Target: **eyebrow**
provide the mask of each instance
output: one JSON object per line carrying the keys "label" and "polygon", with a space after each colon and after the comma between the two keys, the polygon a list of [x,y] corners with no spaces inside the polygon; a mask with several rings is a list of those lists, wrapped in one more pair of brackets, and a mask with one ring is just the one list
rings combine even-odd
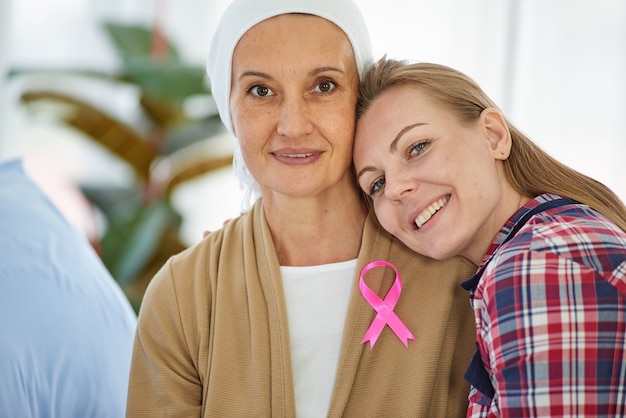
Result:
{"label": "eyebrow", "polygon": [[[410,125],[408,125],[401,129],[390,144],[389,147],[389,153],[394,153],[397,149],[397,143],[405,133],[418,126],[427,125],[427,123],[418,122]],[[366,166],[358,172],[357,177],[357,183],[361,176],[367,172],[375,171],[375,168],[371,166]]]}
{"label": "eyebrow", "polygon": [[426,125],[426,123],[423,123],[419,122],[414,124],[406,126],[401,130],[399,132],[391,143],[389,147],[389,152],[392,153],[396,151],[398,142],[405,133],[414,128],[419,126]]}
{"label": "eyebrow", "polygon": [[308,74],[313,75],[317,75],[324,72],[337,72],[342,74],[346,72],[336,67],[326,66],[328,67],[324,67],[316,68]]}
{"label": "eyebrow", "polygon": [[[269,74],[257,71],[246,71],[241,74],[238,78],[240,80],[246,77],[258,77],[271,80],[275,79],[271,76]],[[324,67],[317,68],[308,73],[310,74],[308,75],[315,76],[321,73],[328,72],[335,72],[343,74],[346,72],[338,68],[328,66]]]}
{"label": "eyebrow", "polygon": [[273,77],[272,77],[268,74],[262,72],[256,71],[246,71],[239,75],[238,80],[241,80],[246,77],[258,77],[273,80]]}

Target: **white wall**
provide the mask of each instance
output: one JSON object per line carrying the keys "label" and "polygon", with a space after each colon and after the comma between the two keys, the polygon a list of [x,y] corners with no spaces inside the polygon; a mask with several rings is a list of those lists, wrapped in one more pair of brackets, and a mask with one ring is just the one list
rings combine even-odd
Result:
{"label": "white wall", "polygon": [[515,75],[512,94],[515,99],[512,103],[511,113],[515,122],[555,157],[605,183],[626,200],[626,140],[624,136],[626,129],[626,2],[621,0],[585,1],[557,0],[543,1],[526,1],[522,10],[519,41],[516,50],[517,69]]}

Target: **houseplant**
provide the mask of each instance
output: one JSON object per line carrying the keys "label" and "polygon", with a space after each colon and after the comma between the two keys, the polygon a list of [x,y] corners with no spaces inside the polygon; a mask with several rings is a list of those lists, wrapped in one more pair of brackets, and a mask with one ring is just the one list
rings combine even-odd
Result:
{"label": "houseplant", "polygon": [[206,85],[204,67],[185,64],[175,46],[161,32],[158,27],[151,28],[138,25],[125,25],[109,22],[103,26],[120,58],[121,66],[115,74],[70,69],[56,72],[107,81],[112,84],[129,85],[137,89],[137,102],[148,123],[140,128],[120,119],[99,105],[67,92],[50,89],[26,89],[21,96],[22,103],[29,106],[44,102],[64,108],[55,115],[66,124],[130,167],[133,174],[126,185],[81,186],[83,193],[105,218],[105,225],[101,240],[94,244],[106,266],[125,291],[134,307],[138,309],[146,286],[152,276],[168,257],[187,247],[180,239],[179,229],[182,218],[171,203],[172,192],[183,183],[231,164],[232,154],[212,151],[210,144],[215,137],[225,131],[214,107],[200,113],[192,114],[186,109],[190,101],[211,103],[210,91]]}

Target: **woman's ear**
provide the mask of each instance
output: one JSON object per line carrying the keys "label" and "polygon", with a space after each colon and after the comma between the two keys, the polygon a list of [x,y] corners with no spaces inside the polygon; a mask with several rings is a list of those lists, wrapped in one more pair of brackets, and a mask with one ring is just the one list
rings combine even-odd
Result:
{"label": "woman's ear", "polygon": [[488,108],[483,110],[480,117],[486,140],[488,141],[494,159],[499,160],[506,160],[509,156],[511,148],[511,137],[509,129],[505,119],[501,112],[493,108]]}

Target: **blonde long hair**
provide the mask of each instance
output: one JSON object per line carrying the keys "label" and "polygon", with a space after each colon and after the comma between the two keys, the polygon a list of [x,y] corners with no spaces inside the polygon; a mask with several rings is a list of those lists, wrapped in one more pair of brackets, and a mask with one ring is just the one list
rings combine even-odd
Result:
{"label": "blonde long hair", "polygon": [[[569,167],[550,156],[505,118],[512,138],[512,146],[509,158],[505,162],[506,177],[517,191],[531,198],[544,193],[552,193],[571,198],[589,206],[610,219],[626,232],[626,206],[614,192],[603,184]],[[475,81],[463,73],[446,66],[430,63],[411,63],[389,59],[383,57],[367,71],[361,82],[359,103],[357,109],[357,121],[366,111],[377,97],[392,87],[407,85],[419,88],[437,102],[450,109],[462,123],[472,123],[478,119],[482,111],[488,108],[499,109]]]}

